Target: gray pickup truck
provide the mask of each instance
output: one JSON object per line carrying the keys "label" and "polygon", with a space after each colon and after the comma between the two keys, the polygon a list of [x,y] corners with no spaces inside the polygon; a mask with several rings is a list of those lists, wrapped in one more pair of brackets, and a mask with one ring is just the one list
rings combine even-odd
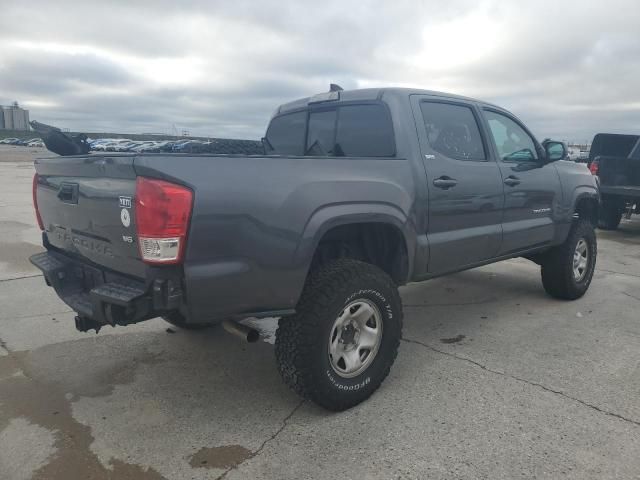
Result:
{"label": "gray pickup truck", "polygon": [[560,160],[566,153],[563,143],[548,141],[542,146],[516,117],[497,106],[467,98],[422,90],[390,88],[344,91],[333,87],[331,91],[280,106],[271,120],[263,140],[265,155],[97,154],[37,159],[33,198],[46,252],[30,258],[64,302],[77,312],[76,326],[81,332],[107,325],[125,325],[159,316],[185,329],[223,322],[242,330],[237,321],[247,317],[280,317],[275,350],[279,370],[285,382],[298,393],[331,410],[342,410],[362,402],[378,388],[393,364],[401,337],[403,313],[397,286],[516,257],[525,257],[541,265],[543,287],[553,298],[574,299],[583,296],[592,279],[597,251],[594,227],[598,221],[599,195],[596,181],[585,165]]}

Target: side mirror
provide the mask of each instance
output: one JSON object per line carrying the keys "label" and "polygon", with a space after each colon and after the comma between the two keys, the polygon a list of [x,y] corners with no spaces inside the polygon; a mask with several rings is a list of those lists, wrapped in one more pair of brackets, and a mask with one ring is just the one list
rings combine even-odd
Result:
{"label": "side mirror", "polygon": [[550,140],[543,141],[543,144],[548,162],[560,160],[566,158],[567,154],[567,149],[563,142],[554,141]]}

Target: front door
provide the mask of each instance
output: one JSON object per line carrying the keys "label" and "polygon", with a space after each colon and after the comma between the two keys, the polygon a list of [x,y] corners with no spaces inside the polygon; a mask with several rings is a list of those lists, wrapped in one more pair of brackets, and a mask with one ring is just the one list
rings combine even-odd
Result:
{"label": "front door", "polygon": [[543,161],[541,149],[531,134],[513,117],[504,112],[491,109],[483,109],[483,115],[491,135],[493,144],[503,178],[505,195],[505,204],[503,220],[503,240],[499,255],[505,255],[535,247],[547,245],[554,239],[555,230],[553,216],[561,195],[560,181],[554,165]]}
{"label": "front door", "polygon": [[504,195],[502,179],[498,166],[483,134],[479,119],[479,113],[474,104],[461,101],[445,101],[437,97],[416,94],[412,99],[412,104],[428,186],[428,233],[429,251],[428,274],[433,275],[461,269],[494,257],[500,248],[502,236],[501,224]]}

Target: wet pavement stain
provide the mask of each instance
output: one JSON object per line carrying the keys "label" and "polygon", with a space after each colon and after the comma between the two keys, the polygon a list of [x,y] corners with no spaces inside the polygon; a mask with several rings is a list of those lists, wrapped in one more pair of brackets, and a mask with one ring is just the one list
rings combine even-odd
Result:
{"label": "wet pavement stain", "polygon": [[[34,254],[43,252],[44,248],[41,246],[25,242],[14,242],[2,241],[3,253],[3,258],[1,263],[5,264],[9,268],[15,268],[23,270],[33,271],[35,274],[40,272],[29,262],[28,258]],[[0,222],[0,231],[3,231],[3,223],[20,223],[18,222]]]}
{"label": "wet pavement stain", "polygon": [[248,459],[252,457],[253,453],[245,447],[238,445],[229,445],[225,446],[215,447],[209,448],[205,447],[201,449],[191,456],[189,464],[193,467],[198,468],[205,468],[228,469],[233,468]]}
{"label": "wet pavement stain", "polygon": [[446,344],[450,344],[457,343],[461,341],[467,337],[464,335],[457,335],[456,337],[448,338],[444,338],[440,339],[440,342]]}
{"label": "wet pavement stain", "polygon": [[59,385],[47,383],[32,377],[24,365],[31,352],[12,352],[8,356],[0,357],[0,402],[2,408],[0,414],[0,430],[4,429],[13,418],[23,417],[35,424],[54,432],[56,439],[54,446],[56,452],[45,465],[34,472],[32,476],[33,480],[49,480],[83,478],[95,480],[161,480],[165,478],[152,468],[124,462],[117,459],[111,459],[107,469],[90,449],[94,439],[89,426],[80,423],[72,417],[71,403]]}

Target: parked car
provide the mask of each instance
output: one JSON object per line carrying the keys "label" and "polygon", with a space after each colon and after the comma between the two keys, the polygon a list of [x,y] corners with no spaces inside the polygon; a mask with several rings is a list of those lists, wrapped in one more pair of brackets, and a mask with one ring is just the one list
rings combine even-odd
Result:
{"label": "parked car", "polygon": [[602,200],[602,206],[599,224],[600,228],[610,230],[617,229],[626,210],[629,215],[640,213],[640,135],[629,135],[602,133],[598,133],[593,140],[590,152],[588,165],[592,173],[598,177],[599,181]]}
{"label": "parked car", "polygon": [[579,152],[577,161],[581,163],[588,163],[590,155],[590,151],[586,150],[580,150]]}
{"label": "parked car", "polygon": [[64,302],[77,312],[76,327],[81,331],[134,323],[158,316],[186,329],[223,322],[230,330],[254,340],[258,333],[234,321],[246,317],[280,317],[275,348],[278,369],[284,381],[300,394],[331,410],[343,410],[364,401],[380,386],[395,360],[401,338],[403,309],[396,287],[515,257],[526,257],[541,266],[542,286],[553,297],[572,300],[586,294],[596,265],[597,247],[595,233],[599,199],[596,181],[585,165],[559,160],[565,156],[563,143],[548,141],[542,146],[518,118],[500,107],[468,98],[422,90],[393,88],[341,91],[333,87],[332,91],[280,105],[270,122],[263,142],[268,151],[260,155],[215,155],[127,154],[111,157],[109,162],[87,161],[87,156],[37,160],[33,199],[46,251],[30,258]]}
{"label": "parked car", "polygon": [[7,138],[0,140],[0,144],[15,144],[13,143],[17,141],[20,139],[14,138]]}
{"label": "parked car", "polygon": [[173,143],[172,147],[172,151],[175,152],[181,152],[186,146],[192,142],[194,141],[189,139],[188,140],[184,140],[178,141]]}

